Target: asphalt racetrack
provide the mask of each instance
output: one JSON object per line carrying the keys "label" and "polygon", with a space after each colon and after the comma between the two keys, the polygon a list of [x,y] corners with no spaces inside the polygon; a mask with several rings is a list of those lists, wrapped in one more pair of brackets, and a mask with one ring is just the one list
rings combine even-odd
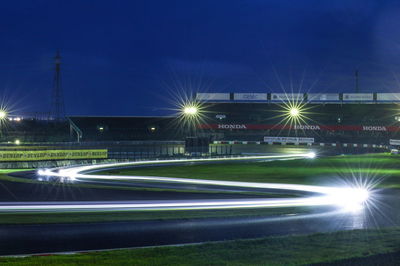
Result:
{"label": "asphalt racetrack", "polygon": [[[335,188],[308,186],[298,186],[291,184],[280,184],[283,185],[236,182],[214,182],[166,178],[146,179],[149,177],[110,177],[103,179],[93,173],[106,168],[93,166],[83,169],[70,169],[45,173],[41,172],[40,178],[71,178],[76,182],[93,184],[98,182],[121,186],[152,187],[185,189],[206,191],[210,190],[214,191],[221,190],[225,194],[163,191],[128,191],[80,188],[78,193],[67,193],[75,196],[42,197],[26,197],[26,201],[15,202],[2,200],[0,212],[16,212],[96,210],[104,211],[105,215],[111,210],[145,210],[158,211],[174,209],[219,209],[258,208],[304,206],[313,206],[313,212],[305,214],[300,212],[265,217],[207,218],[143,221],[49,224],[0,225],[0,255],[9,255],[76,251],[180,244],[246,238],[253,238],[274,235],[296,234],[370,228],[378,228],[399,225],[400,194],[397,190],[382,190],[374,198],[380,202],[379,209],[367,207],[355,210],[345,209],[343,203],[350,200],[348,191],[339,191]],[[235,194],[239,191],[253,191],[258,192],[261,190],[285,195],[290,192],[295,196],[288,198],[267,198],[259,195]],[[38,189],[36,185],[19,183],[18,186],[36,186],[36,190],[48,189],[49,184],[41,184],[42,188]],[[273,160],[286,158],[247,158],[247,160]],[[108,165],[107,168],[132,167],[132,165]],[[38,178],[38,176],[24,173],[26,178]],[[341,201],[337,201],[337,192],[342,193]],[[176,163],[188,163],[180,161]],[[164,162],[170,164],[175,162]]]}

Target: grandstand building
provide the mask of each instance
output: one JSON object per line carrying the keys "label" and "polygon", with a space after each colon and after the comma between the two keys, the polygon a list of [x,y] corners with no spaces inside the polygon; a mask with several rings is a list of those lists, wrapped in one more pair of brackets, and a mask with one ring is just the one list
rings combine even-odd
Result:
{"label": "grandstand building", "polygon": [[7,121],[3,122],[0,135],[2,143],[13,143],[17,140],[25,143],[38,142],[66,142],[70,141],[69,126],[67,122],[63,121],[59,121],[39,118],[37,117],[24,117],[9,117]]}
{"label": "grandstand building", "polygon": [[[66,142],[131,141],[183,141],[188,137],[197,137],[214,141],[253,141],[265,143],[297,143],[301,144],[320,143],[352,143],[382,145],[400,145],[400,93],[348,93],[336,94],[332,93],[320,94],[249,93],[197,93],[196,100],[200,107],[199,117],[189,129],[182,121],[182,117],[163,116],[141,117],[136,116],[124,117],[74,116],[65,121],[42,120],[31,118],[26,118],[9,121],[2,131],[2,142],[13,142],[17,139],[24,143],[31,142]],[[302,118],[295,120],[288,119],[289,106],[297,106]]]}
{"label": "grandstand building", "polygon": [[185,132],[179,129],[176,117],[162,116],[126,116],[122,117],[106,116],[73,116],[68,118],[72,128],[76,128],[81,134],[82,141],[121,141],[144,140],[183,140],[185,137]]}
{"label": "grandstand building", "polygon": [[[300,142],[345,143],[359,143],[383,145],[388,145],[400,138],[400,93],[374,93],[308,94],[259,93],[198,93],[196,97],[204,111],[201,121],[197,126],[199,136],[208,137],[214,140],[281,142]],[[300,108],[303,113],[299,119],[290,119],[288,110],[292,107]]]}

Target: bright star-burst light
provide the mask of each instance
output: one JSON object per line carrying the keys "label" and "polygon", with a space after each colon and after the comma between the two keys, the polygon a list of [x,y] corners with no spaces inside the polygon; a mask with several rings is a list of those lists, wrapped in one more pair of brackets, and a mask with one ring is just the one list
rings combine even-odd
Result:
{"label": "bright star-burst light", "polygon": [[178,103],[178,116],[179,126],[182,128],[196,128],[199,124],[204,123],[204,109],[202,103],[195,100],[186,100]]}
{"label": "bright star-burst light", "polygon": [[311,159],[317,158],[315,157],[317,156],[315,152],[309,152],[306,156]]}
{"label": "bright star-burst light", "polygon": [[299,115],[300,113],[299,109],[295,107],[294,107],[292,108],[291,108],[289,112],[290,116],[295,117]]}
{"label": "bright star-burst light", "polygon": [[206,113],[205,102],[197,99],[195,93],[191,92],[190,88],[186,90],[182,89],[177,89],[173,92],[171,92],[170,104],[172,108],[168,108],[168,110],[173,111],[173,116],[176,117],[171,124],[171,128],[175,128],[176,131],[186,134],[188,130],[191,131],[196,129],[201,124],[205,124]]}
{"label": "bright star-burst light", "polygon": [[291,125],[303,124],[307,124],[308,116],[307,118],[307,113],[306,111],[307,109],[304,103],[300,102],[293,102],[289,101],[289,102],[284,103],[281,105],[283,110],[283,119],[288,123]]}
{"label": "bright star-burst light", "polygon": [[277,118],[281,120],[280,122],[281,130],[289,130],[289,135],[291,130],[297,131],[298,130],[303,130],[301,126],[308,125],[311,120],[309,111],[312,107],[312,105],[308,105],[304,99],[303,99],[301,94],[284,94],[287,96],[283,99],[281,99],[281,102],[277,104],[278,108],[276,111],[279,114],[272,118]]}
{"label": "bright star-burst light", "polygon": [[189,106],[185,106],[182,111],[184,115],[191,116],[193,116],[198,114],[198,108],[195,106],[187,105]]}
{"label": "bright star-burst light", "polygon": [[[364,157],[364,160],[359,162],[359,168],[349,166],[349,168],[344,170],[328,182],[331,183],[335,183],[338,190],[334,191],[330,195],[338,207],[345,211],[365,215],[369,215],[373,214],[373,216],[384,214],[386,207],[379,201],[382,194],[378,186],[385,178],[380,172],[379,166],[374,164],[372,160]],[[366,222],[366,216],[361,220]]]}
{"label": "bright star-burst light", "polygon": [[331,195],[338,206],[340,206],[344,210],[352,212],[356,212],[361,210],[364,208],[364,204],[366,204],[370,196],[370,191],[366,188],[355,188],[351,187],[349,188],[340,188],[335,192]]}
{"label": "bright star-burst light", "polygon": [[0,120],[3,120],[7,118],[7,112],[4,110],[0,110]]}

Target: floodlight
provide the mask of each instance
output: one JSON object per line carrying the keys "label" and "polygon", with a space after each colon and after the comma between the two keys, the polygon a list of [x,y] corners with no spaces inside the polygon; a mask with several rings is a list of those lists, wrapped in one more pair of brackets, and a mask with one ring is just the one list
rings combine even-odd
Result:
{"label": "floodlight", "polygon": [[16,139],[14,143],[16,144],[14,145],[20,145],[20,140],[18,139]]}
{"label": "floodlight", "polygon": [[[179,121],[179,126],[184,128],[187,129],[193,129],[199,125],[203,119],[204,114],[204,110],[201,103],[194,100],[185,100],[187,101],[182,101],[179,105],[179,109],[177,109],[179,113],[178,117]],[[156,130],[150,132],[154,132],[158,129],[155,127]]]}
{"label": "floodlight", "polygon": [[7,115],[7,112],[4,110],[0,110],[0,120],[6,119]]}
{"label": "floodlight", "polygon": [[296,117],[300,115],[300,110],[298,108],[294,107],[292,107],[289,112],[290,116],[292,117]]}
{"label": "floodlight", "polygon": [[185,115],[194,116],[198,114],[198,108],[196,106],[190,105],[192,106],[184,106],[183,111],[183,112]]}

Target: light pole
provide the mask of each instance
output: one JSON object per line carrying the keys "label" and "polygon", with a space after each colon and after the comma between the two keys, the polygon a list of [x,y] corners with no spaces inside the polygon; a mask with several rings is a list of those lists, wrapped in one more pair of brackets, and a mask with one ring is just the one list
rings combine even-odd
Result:
{"label": "light pole", "polygon": [[183,106],[181,111],[184,121],[183,121],[186,128],[186,130],[188,130],[189,135],[195,135],[195,131],[197,122],[198,122],[200,113],[199,114],[199,109],[195,104],[191,103],[188,104]]}

